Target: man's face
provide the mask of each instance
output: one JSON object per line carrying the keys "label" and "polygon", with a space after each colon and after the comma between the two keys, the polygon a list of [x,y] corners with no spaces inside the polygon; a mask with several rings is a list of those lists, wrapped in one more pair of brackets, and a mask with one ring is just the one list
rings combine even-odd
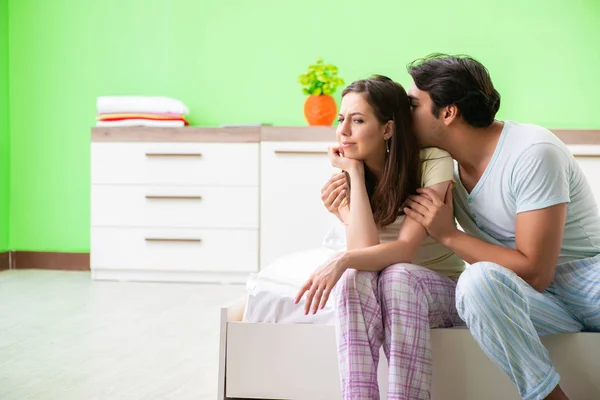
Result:
{"label": "man's face", "polygon": [[410,100],[413,118],[413,129],[419,140],[421,147],[436,146],[444,131],[444,125],[432,112],[433,103],[428,93],[417,88],[417,86],[413,83],[407,92]]}

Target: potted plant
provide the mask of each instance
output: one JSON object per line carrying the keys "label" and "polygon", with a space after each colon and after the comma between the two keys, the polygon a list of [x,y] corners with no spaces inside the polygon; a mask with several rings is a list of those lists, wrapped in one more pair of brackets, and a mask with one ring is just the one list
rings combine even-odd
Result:
{"label": "potted plant", "polygon": [[332,95],[340,85],[344,85],[344,80],[337,76],[339,70],[336,66],[329,64],[324,64],[323,59],[319,58],[314,65],[309,65],[307,72],[299,76],[298,80],[300,84],[304,86],[303,92],[309,96],[304,103],[304,114],[309,125],[332,125],[337,114],[337,106],[335,100]]}

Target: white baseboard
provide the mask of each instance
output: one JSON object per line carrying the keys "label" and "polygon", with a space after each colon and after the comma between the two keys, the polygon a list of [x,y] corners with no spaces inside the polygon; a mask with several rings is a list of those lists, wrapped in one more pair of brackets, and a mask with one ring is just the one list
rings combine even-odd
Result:
{"label": "white baseboard", "polygon": [[111,281],[155,282],[192,283],[210,283],[233,284],[245,284],[249,276],[249,273],[233,272],[229,273],[221,272],[189,271],[146,270],[101,268],[94,267],[92,270],[92,279],[96,280]]}

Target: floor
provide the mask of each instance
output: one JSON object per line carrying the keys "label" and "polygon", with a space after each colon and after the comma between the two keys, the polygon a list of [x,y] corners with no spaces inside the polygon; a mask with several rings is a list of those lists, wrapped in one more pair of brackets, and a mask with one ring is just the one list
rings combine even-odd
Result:
{"label": "floor", "polygon": [[242,285],[162,284],[151,283],[92,282],[88,272],[27,270],[0,271],[0,399],[5,400],[172,399],[216,400],[217,396],[219,321],[219,307],[239,298],[245,291]]}

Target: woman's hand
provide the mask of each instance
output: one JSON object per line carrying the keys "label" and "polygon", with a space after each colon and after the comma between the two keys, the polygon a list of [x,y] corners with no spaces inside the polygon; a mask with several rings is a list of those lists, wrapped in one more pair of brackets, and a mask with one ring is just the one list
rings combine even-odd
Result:
{"label": "woman's hand", "polygon": [[324,186],[321,190],[321,198],[325,206],[329,212],[335,215],[343,222],[346,223],[345,217],[346,217],[349,210],[348,200],[349,190],[346,174],[342,172],[334,174]]}
{"label": "woman's hand", "polygon": [[363,161],[345,157],[344,156],[342,147],[338,145],[329,146],[328,153],[332,167],[338,168],[349,173],[360,172],[363,170],[364,166]]}
{"label": "woman's hand", "polygon": [[335,255],[324,264],[312,273],[310,277],[300,290],[295,299],[295,305],[299,302],[305,293],[307,293],[305,311],[306,316],[311,310],[312,304],[312,313],[315,315],[318,309],[323,309],[326,304],[332,290],[346,269],[344,256],[346,252],[342,252]]}

